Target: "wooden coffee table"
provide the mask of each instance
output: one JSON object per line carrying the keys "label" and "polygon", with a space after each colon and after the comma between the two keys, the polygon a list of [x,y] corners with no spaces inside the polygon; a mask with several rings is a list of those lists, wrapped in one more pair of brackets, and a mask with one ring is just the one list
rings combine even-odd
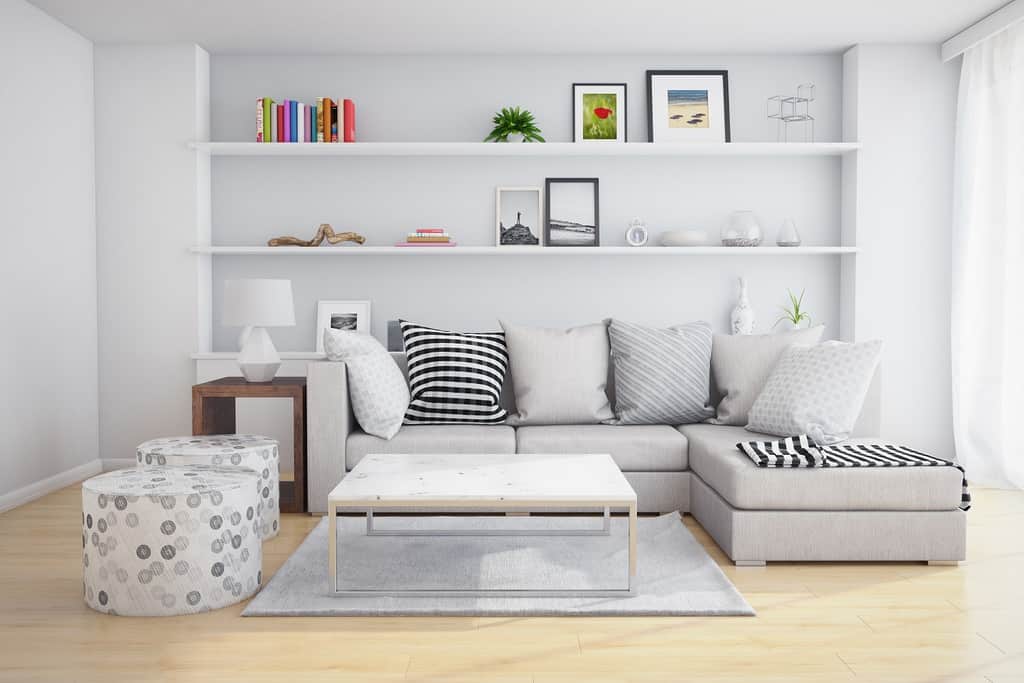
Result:
{"label": "wooden coffee table", "polygon": [[[559,597],[631,594],[636,570],[636,494],[608,454],[565,455],[561,454],[460,454],[416,455],[407,454],[371,455],[365,456],[329,494],[327,512],[329,521],[328,582],[335,595],[430,596],[542,596]],[[338,590],[337,512],[365,512],[367,535],[481,536],[486,535],[610,535],[610,514],[613,509],[628,511],[628,580],[623,589],[537,590],[366,590],[354,589]],[[446,511],[499,510],[540,512],[568,508],[592,508],[603,512],[602,527],[534,530],[375,530],[373,512],[409,509]]]}

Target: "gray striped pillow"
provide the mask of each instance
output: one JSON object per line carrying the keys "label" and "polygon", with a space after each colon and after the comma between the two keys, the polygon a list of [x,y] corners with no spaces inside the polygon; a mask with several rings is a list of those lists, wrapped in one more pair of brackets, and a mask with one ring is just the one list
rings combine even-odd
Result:
{"label": "gray striped pillow", "polygon": [[616,406],[614,424],[667,424],[671,425],[699,423],[715,414],[709,403],[710,362],[712,346],[712,329],[706,322],[695,322],[664,329],[654,328],[613,320],[609,328],[609,335],[614,371]]}

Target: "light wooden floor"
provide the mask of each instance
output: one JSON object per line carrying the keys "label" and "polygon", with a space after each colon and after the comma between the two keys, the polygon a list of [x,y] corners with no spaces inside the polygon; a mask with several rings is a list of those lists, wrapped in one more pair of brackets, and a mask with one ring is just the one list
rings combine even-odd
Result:
{"label": "light wooden floor", "polygon": [[[337,681],[594,682],[713,680],[842,681],[1024,681],[1024,493],[975,490],[975,509],[969,513],[969,562],[959,567],[930,567],[919,564],[770,565],[765,568],[733,568],[690,516],[684,520],[758,612],[755,618],[240,618],[241,605],[197,616],[156,619],[117,618],[93,613],[81,602],[79,487],[71,487],[0,516],[0,681]],[[287,515],[281,536],[265,544],[264,573],[275,571],[318,519]]]}

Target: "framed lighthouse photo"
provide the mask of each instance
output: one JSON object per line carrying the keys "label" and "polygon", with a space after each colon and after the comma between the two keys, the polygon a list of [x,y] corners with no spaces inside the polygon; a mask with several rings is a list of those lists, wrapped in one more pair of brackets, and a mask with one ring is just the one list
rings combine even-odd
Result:
{"label": "framed lighthouse photo", "polygon": [[625,83],[611,84],[576,83],[572,85],[573,99],[573,129],[575,142],[627,142],[627,110],[626,93],[627,87]]}

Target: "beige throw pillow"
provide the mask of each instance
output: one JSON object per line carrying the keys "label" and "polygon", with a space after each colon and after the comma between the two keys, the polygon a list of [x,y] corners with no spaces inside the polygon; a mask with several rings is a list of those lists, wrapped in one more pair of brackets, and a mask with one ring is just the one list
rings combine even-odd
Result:
{"label": "beige throw pillow", "polygon": [[514,325],[501,321],[510,360],[510,370],[518,415],[509,417],[509,423],[519,425],[570,424],[596,424],[614,417],[606,391],[609,367],[609,345],[606,322],[561,330]]}
{"label": "beige throw pillow", "polygon": [[824,326],[817,326],[806,329],[776,334],[750,335],[713,335],[711,367],[714,386],[720,399],[717,405],[717,416],[709,419],[709,423],[723,425],[747,425],[750,408],[762,391],[768,378],[785,349],[793,345],[813,345],[819,343],[824,331]]}

